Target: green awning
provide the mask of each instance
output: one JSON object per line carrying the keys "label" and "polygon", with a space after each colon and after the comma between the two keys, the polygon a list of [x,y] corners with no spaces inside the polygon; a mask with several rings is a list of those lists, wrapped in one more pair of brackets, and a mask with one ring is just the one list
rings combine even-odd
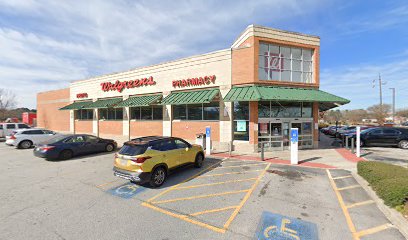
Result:
{"label": "green awning", "polygon": [[81,109],[88,105],[92,103],[92,101],[82,101],[78,102],[74,102],[70,104],[59,109],[60,110],[76,110]]}
{"label": "green awning", "polygon": [[324,111],[350,102],[349,100],[337,96],[317,89],[294,88],[286,87],[258,86],[245,86],[241,87],[233,87],[227,94],[224,98],[224,101],[228,102],[237,101],[260,101],[265,100],[286,101],[309,102],[319,102],[320,106],[320,110]]}
{"label": "green awning", "polygon": [[124,107],[133,107],[148,106],[152,104],[152,103],[156,103],[158,100],[162,98],[162,94],[159,94],[155,95],[139,96],[131,97],[118,104],[114,106],[115,108]]}
{"label": "green awning", "polygon": [[161,104],[164,105],[168,105],[189,104],[210,103],[219,93],[219,89],[208,89],[206,90],[199,90],[180,92],[173,92],[162,100]]}
{"label": "green awning", "polygon": [[107,108],[115,106],[117,104],[122,101],[122,98],[111,98],[109,99],[101,99],[94,102],[84,107],[85,109],[102,108]]}

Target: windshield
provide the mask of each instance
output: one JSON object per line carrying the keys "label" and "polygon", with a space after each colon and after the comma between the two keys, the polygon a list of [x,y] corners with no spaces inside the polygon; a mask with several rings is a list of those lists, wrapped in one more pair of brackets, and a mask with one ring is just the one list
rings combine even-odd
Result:
{"label": "windshield", "polygon": [[134,156],[142,154],[146,151],[147,147],[146,145],[129,145],[125,144],[121,149],[119,152],[119,154],[130,156]]}

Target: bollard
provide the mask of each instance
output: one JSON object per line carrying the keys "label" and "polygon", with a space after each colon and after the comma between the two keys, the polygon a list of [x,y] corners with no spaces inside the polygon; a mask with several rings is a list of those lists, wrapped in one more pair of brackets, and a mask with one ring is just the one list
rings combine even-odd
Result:
{"label": "bollard", "polygon": [[261,161],[264,161],[264,143],[261,143]]}
{"label": "bollard", "polygon": [[345,142],[346,140],[345,145],[346,149],[350,148],[349,147],[349,138],[350,137],[346,136],[346,138]]}
{"label": "bollard", "polygon": [[232,149],[232,142],[229,142],[228,146],[229,144],[229,150],[228,148],[229,152],[229,157],[231,157]]}
{"label": "bollard", "polygon": [[354,142],[354,138],[352,138],[351,141],[351,152],[354,153],[354,149],[355,147],[354,144],[355,146]]}

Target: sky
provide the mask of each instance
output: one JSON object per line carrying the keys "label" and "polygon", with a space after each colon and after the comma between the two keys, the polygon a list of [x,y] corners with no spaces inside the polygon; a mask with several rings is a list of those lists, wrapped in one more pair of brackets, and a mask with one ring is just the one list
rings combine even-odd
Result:
{"label": "sky", "polygon": [[406,0],[397,1],[357,0],[351,1],[329,0],[316,0],[202,1],[131,1],[119,0],[115,1],[79,0],[63,1],[11,0],[0,0],[0,87],[14,92],[17,98],[17,106],[21,107],[36,108],[36,94],[40,92],[68,87],[70,82],[104,74],[129,70],[134,68],[218,50],[229,48],[233,42],[248,25],[252,24],[315,35],[321,37],[320,70],[320,89],[351,100],[343,109],[365,108],[379,102],[378,80],[373,89],[373,81],[381,74],[383,82],[383,103],[392,103],[392,93],[389,88],[396,87],[396,108],[408,108],[408,4]]}

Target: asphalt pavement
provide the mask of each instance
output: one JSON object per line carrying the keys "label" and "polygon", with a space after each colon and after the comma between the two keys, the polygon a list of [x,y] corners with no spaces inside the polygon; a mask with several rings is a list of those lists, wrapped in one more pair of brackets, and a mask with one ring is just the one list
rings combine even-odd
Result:
{"label": "asphalt pavement", "polygon": [[353,235],[350,220],[362,239],[405,239],[389,222],[380,211],[375,211],[375,204],[369,203],[370,199],[352,178],[347,170],[327,169],[280,165],[256,161],[247,161],[232,159],[219,159],[207,157],[202,169],[187,167],[174,172],[163,186],[157,189],[133,184],[112,175],[113,153],[79,157],[65,161],[48,161],[32,156],[32,150],[20,150],[0,144],[0,239],[272,239],[278,237],[283,239],[352,239]]}

